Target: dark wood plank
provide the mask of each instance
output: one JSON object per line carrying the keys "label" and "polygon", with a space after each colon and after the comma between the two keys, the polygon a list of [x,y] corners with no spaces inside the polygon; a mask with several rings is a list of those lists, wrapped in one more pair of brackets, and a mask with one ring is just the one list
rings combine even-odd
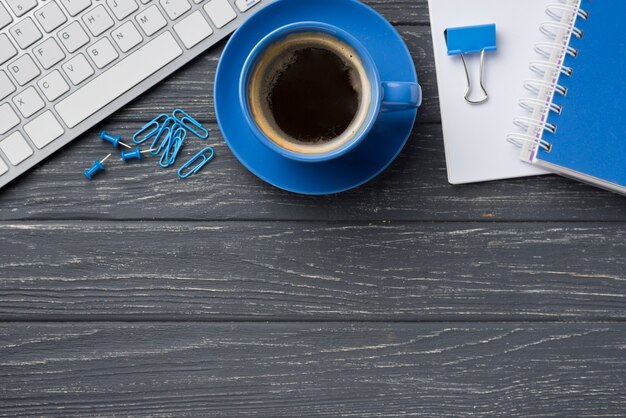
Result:
{"label": "dark wood plank", "polygon": [[[304,197],[281,191],[257,179],[238,162],[224,143],[216,125],[210,124],[214,138],[209,142],[216,146],[217,158],[201,174],[183,182],[178,179],[175,169],[164,171],[155,159],[125,165],[119,159],[109,162],[107,174],[90,183],[82,176],[82,170],[89,167],[94,159],[103,157],[113,150],[97,139],[97,129],[2,191],[0,199],[0,220],[81,219],[137,220],[144,219],[183,220],[368,220],[507,221],[531,220],[538,221],[596,221],[626,221],[626,199],[622,197],[555,176],[462,186],[452,186],[447,183],[444,153],[440,125],[417,125],[408,146],[397,161],[379,178],[362,188],[340,195],[321,197]],[[197,141],[189,144],[183,156],[188,158],[205,145]],[[117,126],[116,132],[128,136],[136,127],[131,123]]]}
{"label": "dark wood plank", "polygon": [[429,25],[428,0],[363,0],[362,2],[368,5],[376,10],[384,16],[394,24]]}
{"label": "dark wood plank", "polygon": [[541,223],[502,224],[430,223],[393,224],[216,222],[211,224],[142,222],[104,223],[82,222],[78,223],[0,224],[0,320],[139,320],[143,319],[216,320],[393,320],[430,321],[453,320],[539,320],[562,319],[593,320],[626,319],[626,223],[585,224]]}
{"label": "dark wood plank", "polygon": [[0,416],[172,416],[330,416],[334,417],[461,416],[586,416],[623,417],[626,413],[626,392],[623,380],[626,372],[626,324],[494,324],[490,323],[392,324],[319,323],[301,324],[93,324],[6,324],[0,327]]}

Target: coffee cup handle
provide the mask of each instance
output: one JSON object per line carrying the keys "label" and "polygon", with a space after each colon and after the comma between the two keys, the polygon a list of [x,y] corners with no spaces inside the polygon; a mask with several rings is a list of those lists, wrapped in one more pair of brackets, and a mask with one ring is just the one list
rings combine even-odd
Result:
{"label": "coffee cup handle", "polygon": [[383,112],[400,111],[418,108],[422,102],[422,90],[419,84],[410,82],[383,82],[382,87],[383,97],[381,109]]}

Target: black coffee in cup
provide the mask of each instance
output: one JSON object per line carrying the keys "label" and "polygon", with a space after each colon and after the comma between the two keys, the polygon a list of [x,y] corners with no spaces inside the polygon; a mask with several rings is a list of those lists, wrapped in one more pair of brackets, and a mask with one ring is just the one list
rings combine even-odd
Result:
{"label": "black coffee in cup", "polygon": [[307,47],[293,51],[282,68],[277,71],[270,85],[267,99],[270,111],[276,123],[288,136],[303,142],[313,142],[333,140],[343,133],[354,119],[359,107],[359,93],[355,87],[354,70],[333,51],[316,47]]}
{"label": "black coffee in cup", "polygon": [[350,141],[362,125],[366,117],[370,99],[369,83],[361,61],[353,48],[338,39],[326,34],[312,32],[292,35],[268,47],[253,70],[248,90],[250,110],[257,125],[270,140],[288,150],[308,154],[325,153],[337,148]]}

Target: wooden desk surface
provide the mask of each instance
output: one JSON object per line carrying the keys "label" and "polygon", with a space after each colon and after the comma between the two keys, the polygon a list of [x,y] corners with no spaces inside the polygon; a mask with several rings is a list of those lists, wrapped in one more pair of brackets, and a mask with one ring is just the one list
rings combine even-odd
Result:
{"label": "wooden desk surface", "polygon": [[[447,183],[427,5],[425,0],[368,0],[369,4],[390,19],[410,46],[426,98],[410,142],[398,160],[382,176],[359,190],[328,197],[301,197],[273,189],[247,172],[227,149],[217,128],[211,93],[214,73],[223,45],[207,53],[0,193],[0,416],[41,415],[262,416],[469,416],[626,415],[626,198],[554,176],[454,187]],[[218,157],[202,174],[184,182],[150,162],[117,166],[95,182],[87,183],[80,172],[93,160],[110,151],[96,139],[102,129],[128,136],[152,116],[182,106],[210,128]]]}

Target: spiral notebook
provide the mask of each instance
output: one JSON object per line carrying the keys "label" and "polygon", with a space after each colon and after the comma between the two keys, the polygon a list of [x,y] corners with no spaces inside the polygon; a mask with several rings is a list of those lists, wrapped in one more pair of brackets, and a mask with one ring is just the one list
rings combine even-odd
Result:
{"label": "spiral notebook", "polygon": [[525,112],[513,120],[521,130],[508,136],[509,141],[522,147],[522,160],[556,173],[626,195],[626,118],[624,114],[626,106],[626,36],[622,25],[626,14],[626,0],[567,0],[547,5],[547,21],[538,26],[545,39],[534,47],[538,57],[530,63],[531,78],[524,83],[529,95],[519,101]]}

